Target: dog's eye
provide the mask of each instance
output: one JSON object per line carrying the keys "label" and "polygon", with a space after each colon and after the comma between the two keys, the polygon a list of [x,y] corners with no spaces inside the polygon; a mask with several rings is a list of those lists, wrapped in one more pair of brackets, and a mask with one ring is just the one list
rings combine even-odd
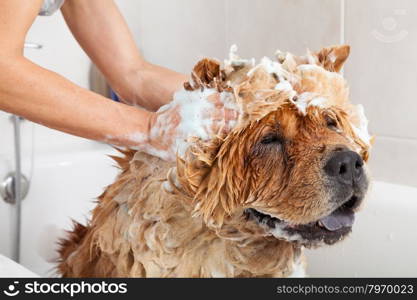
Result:
{"label": "dog's eye", "polygon": [[264,155],[268,155],[279,152],[283,151],[284,145],[284,139],[277,133],[275,133],[271,132],[271,133],[264,135],[253,147],[251,152],[247,159],[246,158],[245,164],[247,164],[254,158],[260,157],[264,157]]}
{"label": "dog's eye", "polygon": [[338,126],[337,121],[334,119],[328,116],[325,117],[326,124],[328,128],[333,130],[337,130]]}
{"label": "dog's eye", "polygon": [[262,144],[282,144],[283,140],[279,135],[275,134],[269,134],[262,138],[261,143]]}

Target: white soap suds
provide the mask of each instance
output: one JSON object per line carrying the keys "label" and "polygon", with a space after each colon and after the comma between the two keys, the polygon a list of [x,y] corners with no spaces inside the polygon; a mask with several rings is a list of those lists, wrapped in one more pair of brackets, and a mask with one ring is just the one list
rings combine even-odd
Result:
{"label": "white soap suds", "polygon": [[112,144],[115,140],[127,140],[131,142],[133,144],[141,145],[147,142],[147,136],[143,133],[137,132],[135,133],[128,134],[122,135],[117,137],[109,134],[105,135],[105,137],[104,142]]}
{"label": "white soap suds", "polygon": [[312,65],[316,65],[317,61],[316,62],[316,58],[312,52],[308,49],[307,50],[307,57],[306,55],[308,63],[308,64]]}
{"label": "white soap suds", "polygon": [[[220,128],[225,125],[230,130],[237,124],[236,120],[213,119],[212,115],[214,111],[221,114],[228,110],[236,111],[238,115],[242,109],[235,102],[233,94],[224,91],[220,93],[215,88],[208,89],[189,91],[182,89],[175,93],[171,102],[161,107],[157,112],[157,116],[156,121],[150,132],[149,138],[145,133],[136,132],[117,137],[106,134],[104,142],[111,143],[122,140],[126,140],[133,144],[131,148],[137,150],[142,151],[165,160],[171,161],[175,160],[177,154],[183,158],[192,138],[196,138],[206,141],[213,137],[213,127]],[[154,142],[164,138],[165,137],[175,139],[172,143],[162,141],[159,145],[167,145],[164,150],[149,143],[150,140]],[[208,99],[211,96],[217,99]],[[173,113],[176,109],[177,113]]]}
{"label": "white soap suds", "polygon": [[[164,134],[174,130],[176,139],[167,151],[160,151],[151,153],[165,159],[169,158],[169,154],[177,154],[181,157],[184,157],[186,151],[190,144],[191,138],[197,138],[206,141],[212,138],[212,131],[213,125],[227,125],[229,128],[233,128],[236,124],[234,120],[224,124],[225,120],[223,119],[215,121],[210,114],[219,108],[214,106],[216,104],[208,99],[210,96],[218,98],[224,109],[234,110],[238,112],[241,111],[235,102],[232,94],[228,92],[223,92],[219,93],[216,89],[211,88],[209,89],[199,89],[192,91],[188,91],[183,89],[175,93],[172,102],[162,107],[157,113],[161,113],[158,117],[155,125],[151,130],[151,139],[162,138]],[[177,127],[173,128],[175,120],[172,119],[172,114],[163,114],[169,109],[174,109],[177,108],[180,121]],[[145,149],[146,152],[152,151],[152,149]],[[214,122],[220,122],[216,124]],[[175,157],[171,157],[173,160]]]}
{"label": "white soap suds", "polygon": [[[145,134],[137,132],[138,133],[135,133],[127,134],[122,137],[124,140],[128,140],[131,144],[135,144],[137,146],[130,146],[131,149],[142,151],[146,153],[160,158],[166,160],[174,160],[174,158],[168,150],[164,150],[158,149],[149,144],[149,139]],[[109,135],[105,137],[110,141],[113,141],[115,138]]]}
{"label": "white soap suds", "polygon": [[270,74],[275,74],[281,83],[281,81],[283,81],[288,80],[290,77],[290,73],[283,68],[281,63],[274,61],[267,57],[263,57],[260,63],[252,68],[252,69],[248,71],[247,76],[252,76],[259,68],[263,68],[264,70]]}
{"label": "white soap suds", "polygon": [[302,64],[297,66],[297,69],[302,72],[305,71],[315,71],[320,72],[324,74],[330,78],[338,78],[343,79],[343,77],[340,73],[334,72],[329,71],[318,65],[314,64]]}
{"label": "white soap suds", "polygon": [[147,137],[146,135],[142,133],[136,132],[137,133],[133,133],[126,135],[126,139],[127,137],[129,140],[134,142],[138,144],[142,144],[146,142],[147,141]]}
{"label": "white soap suds", "polygon": [[326,98],[324,97],[316,97],[311,100],[308,105],[309,106],[317,107],[323,109],[327,107],[329,102],[330,101]]}
{"label": "white soap suds", "polygon": [[254,58],[250,59],[243,59],[238,56],[237,53],[238,48],[237,45],[233,44],[230,48],[229,54],[229,58],[225,60],[224,61],[225,66],[228,67],[228,66],[235,67],[243,67],[248,65],[253,67],[255,64],[255,60]]}
{"label": "white soap suds", "polygon": [[173,187],[172,186],[169,181],[164,181],[162,185],[162,186],[166,192],[167,191],[169,193],[173,193],[174,191]]}
{"label": "white soap suds", "polygon": [[289,53],[282,51],[278,49],[275,52],[274,56],[276,57],[277,61],[280,61],[278,62],[283,63],[287,57],[287,56]]}
{"label": "white soap suds", "polygon": [[[181,184],[178,177],[177,173],[177,169],[176,167],[170,170],[170,174],[169,177],[174,180],[172,180],[174,185],[178,188],[181,188]],[[172,171],[172,176],[171,174]]]}
{"label": "white soap suds", "polygon": [[215,270],[211,270],[211,276],[214,278],[222,278],[226,277],[226,274],[224,272],[214,269]]}
{"label": "white soap suds", "polygon": [[321,71],[322,68],[321,67],[317,65],[307,64],[302,64],[298,66],[297,65],[297,69],[301,71],[304,71],[317,70]]}
{"label": "white soap suds", "polygon": [[356,106],[356,118],[357,116],[359,122],[358,127],[353,124],[351,124],[355,134],[356,135],[367,145],[370,146],[371,142],[371,137],[368,131],[368,123],[369,123],[365,115],[363,105],[359,104],[357,105]]}
{"label": "white soap suds", "polygon": [[220,95],[220,100],[224,106],[225,108],[233,110],[238,110],[240,109],[238,105],[237,105],[233,94],[229,92],[221,92]]}
{"label": "white soap suds", "polygon": [[275,90],[283,91],[287,91],[288,92],[293,91],[293,88],[291,84],[290,84],[287,80],[279,82],[275,87]]}
{"label": "white soap suds", "polygon": [[252,68],[252,69],[248,71],[247,75],[252,77],[254,73],[261,68],[270,74],[274,74],[279,81],[274,89],[288,94],[288,98],[291,99],[298,94],[294,89],[292,83],[296,80],[295,76],[286,70],[281,63],[277,61],[273,61],[267,57],[263,57],[260,63]]}
{"label": "white soap suds", "polygon": [[286,224],[277,224],[275,228],[270,230],[270,233],[275,237],[280,239],[284,239],[288,241],[297,241],[301,242],[305,241],[301,236],[301,235],[294,233],[291,234],[284,230],[284,228],[288,225]]}
{"label": "white soap suds", "polygon": [[282,80],[273,88],[276,90],[282,92],[287,93],[288,100],[289,99],[293,99],[297,94],[297,93],[293,88],[293,87],[290,82],[286,80]]}
{"label": "white soap suds", "polygon": [[300,94],[297,99],[293,100],[294,99],[290,99],[290,100],[298,109],[303,115],[307,115],[307,108],[309,107],[313,107],[326,108],[329,102],[327,98],[318,96],[314,93],[309,92],[305,92],[301,94]]}
{"label": "white soap suds", "polygon": [[293,262],[292,267],[292,273],[287,277],[294,278],[301,278],[306,277],[306,271],[304,265],[300,260],[297,260]]}
{"label": "white soap suds", "polygon": [[[283,221],[279,223],[276,223],[274,228],[271,228],[267,223],[266,217],[265,219],[260,222],[260,225],[264,227],[268,233],[279,239],[284,239],[288,241],[304,241],[304,239],[297,233],[289,233],[284,229],[288,227],[289,223]],[[272,215],[269,214],[261,210],[257,209],[257,210],[263,214],[278,218],[278,216]]]}
{"label": "white soap suds", "polygon": [[206,99],[217,92],[215,89],[205,89],[202,91],[199,89],[194,91],[189,91],[181,90],[175,94],[172,104],[179,104],[181,121],[177,129],[177,130],[184,139],[191,137],[197,137],[207,141],[210,138],[208,128],[212,125],[212,121],[203,115],[207,112],[214,110],[214,104]]}

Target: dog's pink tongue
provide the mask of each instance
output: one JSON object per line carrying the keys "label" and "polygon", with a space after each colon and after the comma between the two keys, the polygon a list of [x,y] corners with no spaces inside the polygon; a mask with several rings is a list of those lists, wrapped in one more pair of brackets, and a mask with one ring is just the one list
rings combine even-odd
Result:
{"label": "dog's pink tongue", "polygon": [[343,211],[337,210],[331,214],[321,219],[320,220],[320,221],[325,228],[330,231],[335,231],[342,228],[343,227],[348,227],[353,225],[354,219],[354,213],[350,211]]}

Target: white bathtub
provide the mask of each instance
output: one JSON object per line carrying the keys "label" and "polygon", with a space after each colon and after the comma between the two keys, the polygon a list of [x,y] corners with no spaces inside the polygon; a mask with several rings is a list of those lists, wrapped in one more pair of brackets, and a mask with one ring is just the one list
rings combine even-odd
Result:
{"label": "white bathtub", "polygon": [[362,211],[357,214],[352,234],[345,240],[335,245],[319,249],[306,251],[308,258],[308,272],[310,276],[334,277],[338,276],[347,277],[417,277],[417,188],[381,182],[374,182],[371,188],[366,205]]}
{"label": "white bathtub", "polygon": [[[93,199],[101,194],[104,187],[112,182],[117,172],[113,162],[105,155],[115,152],[110,147],[96,144],[92,147],[82,147],[78,150],[66,151],[54,151],[36,156],[30,192],[23,205],[23,211],[21,264],[30,270],[42,276],[52,276],[53,264],[49,262],[54,259],[54,250],[57,236],[62,235],[62,228],[70,228],[72,219],[83,222],[88,217],[90,209],[94,206]],[[307,273],[311,276],[417,276],[417,188],[396,185],[380,182],[374,182],[366,206],[362,212],[358,214],[352,235],[340,244],[315,250],[306,250],[309,260]]]}
{"label": "white bathtub", "polygon": [[105,145],[97,145],[91,150],[83,150],[38,156],[35,160],[35,166],[29,193],[22,206],[22,221],[21,264],[30,270],[42,276],[54,276],[53,267],[53,262],[56,258],[56,248],[57,238],[64,235],[63,229],[71,229],[71,219],[84,223],[88,217],[90,211],[95,205],[93,201],[99,196],[107,185],[112,183],[118,171],[113,162],[107,155],[116,153],[113,149]]}

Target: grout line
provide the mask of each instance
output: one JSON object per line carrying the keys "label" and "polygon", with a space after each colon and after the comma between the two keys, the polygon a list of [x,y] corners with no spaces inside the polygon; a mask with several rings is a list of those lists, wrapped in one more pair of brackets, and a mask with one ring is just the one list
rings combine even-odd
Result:
{"label": "grout line", "polygon": [[224,3],[225,22],[225,45],[226,51],[228,51],[228,47],[231,47],[230,42],[231,44],[230,37],[230,24],[229,20],[230,14],[230,5],[229,0],[225,0]]}
{"label": "grout line", "polygon": [[344,44],[345,42],[345,0],[340,0],[340,44]]}
{"label": "grout line", "polygon": [[417,138],[409,137],[398,136],[386,135],[380,135],[374,134],[376,140],[378,140],[378,138],[392,139],[399,140],[404,140],[412,142],[417,142]]}
{"label": "grout line", "polygon": [[[339,38],[339,42],[341,45],[345,44],[345,0],[340,0],[340,19]],[[343,77],[344,74],[344,68],[343,66],[340,72]]]}

